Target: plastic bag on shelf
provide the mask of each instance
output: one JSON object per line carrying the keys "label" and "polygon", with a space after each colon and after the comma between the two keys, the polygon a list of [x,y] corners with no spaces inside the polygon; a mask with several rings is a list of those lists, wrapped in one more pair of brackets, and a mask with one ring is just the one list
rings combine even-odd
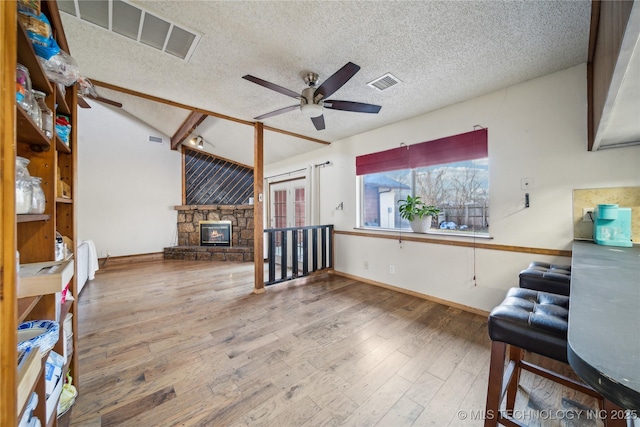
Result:
{"label": "plastic bag on shelf", "polygon": [[21,11],[19,14],[19,18],[25,27],[29,38],[38,56],[45,59],[49,59],[60,52],[60,49],[57,43],[53,38],[51,34],[51,26],[46,16],[42,13],[36,15],[30,12],[25,12]]}
{"label": "plastic bag on shelf", "polygon": [[40,61],[48,78],[55,83],[60,83],[66,86],[71,86],[79,79],[79,68],[77,63],[70,55],[60,49],[59,52],[48,59],[39,56]]}
{"label": "plastic bag on shelf", "polygon": [[58,404],[58,417],[62,415],[68,411],[75,402],[76,398],[78,394],[76,387],[72,383],[73,379],[68,372],[66,378],[66,382],[62,388],[62,392]]}
{"label": "plastic bag on shelf", "polygon": [[18,8],[18,16],[20,21],[24,26],[27,31],[29,36],[32,40],[33,43],[39,43],[44,45],[48,44],[47,39],[51,38],[51,26],[46,16],[42,13],[35,14],[36,10],[27,8]]}
{"label": "plastic bag on shelf", "polygon": [[85,96],[94,97],[94,98],[98,96],[97,92],[92,82],[87,78],[83,76],[80,76],[77,81],[78,83],[78,90],[80,95]]}
{"label": "plastic bag on shelf", "polygon": [[21,21],[27,29],[27,33],[31,42],[48,78],[56,83],[60,83],[66,86],[70,86],[74,84],[79,77],[79,69],[75,60],[67,53],[60,49],[57,43],[51,34],[51,26],[46,16],[42,13],[36,15],[30,12],[20,11],[19,15]]}
{"label": "plastic bag on shelf", "polygon": [[56,122],[55,127],[56,133],[61,140],[68,146],[69,144],[69,135],[71,130],[71,126],[68,118],[64,115],[58,114],[56,118]]}

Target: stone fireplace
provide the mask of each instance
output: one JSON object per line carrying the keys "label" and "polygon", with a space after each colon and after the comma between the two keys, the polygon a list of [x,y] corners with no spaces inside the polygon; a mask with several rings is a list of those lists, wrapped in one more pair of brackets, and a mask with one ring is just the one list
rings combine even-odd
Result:
{"label": "stone fireplace", "polygon": [[[253,205],[202,205],[186,206],[174,206],[178,212],[177,219],[177,229],[178,245],[164,249],[164,259],[215,261],[253,261]],[[219,245],[221,238],[215,233],[224,233],[217,226],[214,234],[205,235],[202,240],[202,230],[201,223],[205,224],[204,229],[210,233],[213,231],[210,226],[216,224],[229,224],[228,246]]]}

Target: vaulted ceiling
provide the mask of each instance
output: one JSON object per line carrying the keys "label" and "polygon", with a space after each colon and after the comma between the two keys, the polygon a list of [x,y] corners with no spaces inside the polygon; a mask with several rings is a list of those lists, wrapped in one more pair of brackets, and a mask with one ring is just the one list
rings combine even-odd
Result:
{"label": "vaulted ceiling", "polygon": [[[118,87],[172,101],[175,105],[167,105],[114,90],[97,87],[101,96],[122,102],[124,110],[170,136],[174,134],[190,113],[188,106],[238,119],[244,123],[217,117],[208,117],[193,133],[204,136],[206,150],[225,158],[252,165],[253,128],[245,123],[256,122],[253,117],[294,104],[296,100],[241,78],[249,74],[299,93],[306,87],[302,77],[309,71],[319,74],[320,84],[349,61],[362,67],[332,98],[381,105],[378,115],[324,109],[326,129],[318,132],[309,119],[296,110],[262,120],[268,127],[328,142],[332,142],[525,81],[587,62],[591,1],[490,1],[174,1],[131,1],[131,6],[194,33],[199,38],[187,61],[64,12],[62,17],[71,52],[86,77]],[[319,143],[268,130],[265,139],[265,164],[323,146]],[[381,92],[366,84],[389,72],[401,82]],[[90,1],[59,0],[60,8],[81,15]],[[117,0],[105,4],[113,12],[122,6]]]}

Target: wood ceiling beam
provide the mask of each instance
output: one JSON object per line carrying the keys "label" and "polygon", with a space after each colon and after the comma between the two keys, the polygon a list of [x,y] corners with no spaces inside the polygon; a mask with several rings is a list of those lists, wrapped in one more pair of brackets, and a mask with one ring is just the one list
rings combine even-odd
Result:
{"label": "wood ceiling beam", "polygon": [[280,129],[274,128],[268,126],[264,126],[264,130],[267,131],[271,131],[279,133],[286,135],[295,137],[322,144],[326,145],[330,145],[331,143],[318,139],[301,135],[291,132]]}
{"label": "wood ceiling beam", "polygon": [[171,149],[176,150],[187,138],[208,116],[202,112],[192,111],[190,114],[171,138]]}
{"label": "wood ceiling beam", "polygon": [[[91,79],[89,80],[96,86],[97,86],[134,96],[171,106],[201,113],[210,116],[219,118],[254,127],[256,122],[244,120],[203,109],[176,102],[151,95],[146,94],[130,89],[125,88],[97,80]],[[264,126],[264,130],[266,130],[302,139],[321,144],[330,145],[330,142],[287,131],[280,129]]]}

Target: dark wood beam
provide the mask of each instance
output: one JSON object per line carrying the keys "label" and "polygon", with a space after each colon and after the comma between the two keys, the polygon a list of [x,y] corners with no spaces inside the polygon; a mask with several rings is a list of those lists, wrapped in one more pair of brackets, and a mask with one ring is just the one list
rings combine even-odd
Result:
{"label": "dark wood beam", "polygon": [[634,3],[629,1],[604,1],[592,0],[592,12],[590,30],[587,71],[588,121],[588,151],[597,150],[599,143],[596,139],[603,117],[606,116],[608,107],[607,100],[610,94],[612,81],[630,16]]}
{"label": "dark wood beam", "polygon": [[[207,115],[251,126],[253,127],[256,122],[239,119],[234,117],[221,114],[211,111],[168,100],[111,84],[92,79],[90,79],[93,84],[97,86],[127,94],[167,105],[192,111],[196,111]],[[275,128],[264,126],[263,130],[271,131],[322,144],[329,145],[329,142]]]}
{"label": "dark wood beam", "polygon": [[176,150],[180,145],[208,116],[202,112],[192,111],[190,114],[171,138],[171,149]]}
{"label": "dark wood beam", "polygon": [[309,141],[318,143],[326,145],[330,145],[331,143],[318,139],[310,137],[304,136],[298,134],[283,130],[267,126],[264,126],[264,130],[270,131],[290,136],[307,140]]}

